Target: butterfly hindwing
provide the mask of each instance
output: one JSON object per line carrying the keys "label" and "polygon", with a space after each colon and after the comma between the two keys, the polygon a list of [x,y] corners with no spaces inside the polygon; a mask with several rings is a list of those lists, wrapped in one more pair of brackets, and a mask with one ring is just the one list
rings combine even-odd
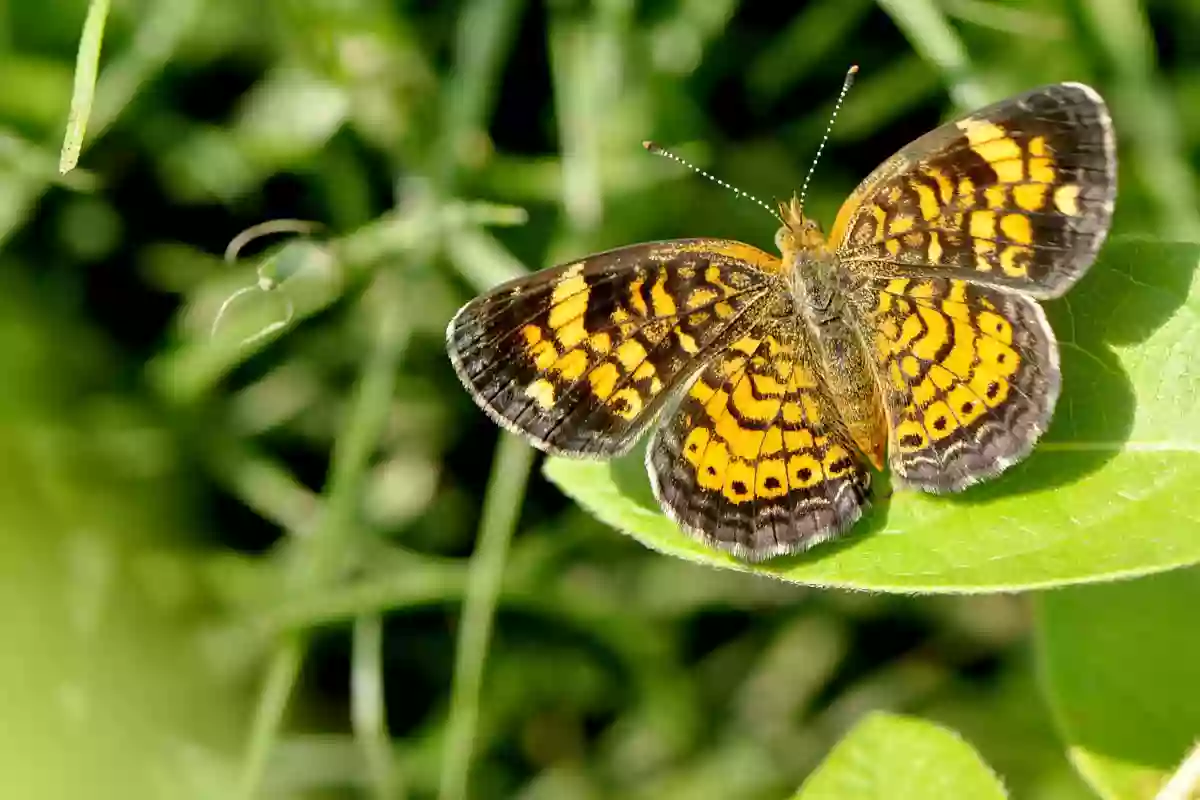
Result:
{"label": "butterfly hindwing", "polygon": [[753,327],[713,361],[696,379],[652,438],[645,456],[654,492],[663,508],[685,529],[710,544],[754,560],[804,549],[834,536],[856,522],[866,505],[870,478],[822,382],[811,344],[793,327],[765,321]]}
{"label": "butterfly hindwing", "polygon": [[1103,100],[1086,85],[1066,83],[1039,88],[987,107],[942,126],[911,143],[873,172],[843,205],[828,239],[847,268],[856,273],[899,277],[939,273],[1048,298],[1060,295],[1090,266],[1108,231],[1116,190],[1116,156],[1111,122]]}
{"label": "butterfly hindwing", "polygon": [[869,285],[879,301],[864,324],[872,333],[871,343],[891,431],[890,464],[900,484],[935,492],[956,491],[999,472],[1027,455],[1049,423],[1060,388],[1057,345],[1038,302],[1019,294],[949,278],[873,279]]}
{"label": "butterfly hindwing", "polygon": [[722,240],[702,239],[645,244],[614,250],[506,283],[465,305],[449,324],[446,344],[457,373],[477,403],[499,423],[528,437],[543,450],[564,455],[606,457],[628,451],[675,387],[731,338],[746,313],[765,294],[765,270],[778,269],[778,259],[749,246]]}

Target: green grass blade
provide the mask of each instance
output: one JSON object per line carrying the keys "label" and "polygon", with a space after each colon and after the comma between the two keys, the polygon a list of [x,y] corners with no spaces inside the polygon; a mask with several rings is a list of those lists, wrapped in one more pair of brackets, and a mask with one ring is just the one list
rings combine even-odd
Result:
{"label": "green grass blade", "polygon": [[59,171],[63,174],[70,172],[78,162],[94,98],[102,40],[110,6],[109,0],[92,0],[89,5],[78,50],[73,91],[68,121],[60,158]]}
{"label": "green grass blade", "polygon": [[511,536],[516,525],[535,451],[517,437],[506,433],[501,437],[486,494],[476,550],[471,561],[457,645],[451,704],[443,753],[439,795],[439,800],[464,800],[467,795],[469,771],[477,725],[484,664],[490,638],[494,613]]}

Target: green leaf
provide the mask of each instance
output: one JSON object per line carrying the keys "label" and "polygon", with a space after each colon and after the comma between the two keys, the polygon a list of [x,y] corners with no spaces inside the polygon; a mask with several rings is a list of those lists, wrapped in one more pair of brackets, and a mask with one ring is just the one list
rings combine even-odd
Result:
{"label": "green leaf", "polygon": [[1152,798],[1200,736],[1200,694],[1197,690],[1200,639],[1195,635],[1200,598],[1200,570],[1190,569],[1144,579],[1101,586],[1075,587],[1041,595],[1037,603],[1038,651],[1044,686],[1069,749],[1070,758],[1085,779],[1105,798]]}
{"label": "green leaf", "polygon": [[804,783],[794,800],[838,800],[931,797],[956,797],[983,800],[1007,797],[997,778],[972,747],[953,731],[923,720],[876,712],[866,718],[835,746],[827,758]]}
{"label": "green leaf", "polygon": [[1200,322],[1200,293],[1191,280],[1200,255],[1200,245],[1125,238],[1111,242],[1089,274],[1065,297],[1045,305],[1059,339],[1064,386],[1053,424],[1032,457],[1000,478],[951,497],[876,489],[876,507],[846,537],[803,553],[753,565],[708,548],[683,533],[661,513],[649,489],[639,453],[607,463],[550,458],[545,467],[547,477],[598,518],[655,549],[702,564],[752,572],[804,584],[904,592],[972,592],[1027,589],[1145,574],[1200,562],[1200,518],[1193,499],[1200,476]]}

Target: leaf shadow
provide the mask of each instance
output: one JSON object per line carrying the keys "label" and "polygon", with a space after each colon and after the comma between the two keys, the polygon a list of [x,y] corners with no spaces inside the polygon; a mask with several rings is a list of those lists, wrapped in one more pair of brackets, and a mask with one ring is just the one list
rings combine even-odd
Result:
{"label": "leaf shadow", "polygon": [[1117,456],[1129,441],[1136,413],[1137,393],[1113,348],[1144,342],[1185,304],[1200,255],[1200,244],[1168,242],[1129,236],[1111,240],[1087,275],[1068,294],[1043,305],[1059,342],[1062,389],[1052,424],[1029,458],[997,479],[979,484],[960,494],[945,497],[948,502],[973,505],[1012,495],[1036,492],[1070,484],[1095,471]]}

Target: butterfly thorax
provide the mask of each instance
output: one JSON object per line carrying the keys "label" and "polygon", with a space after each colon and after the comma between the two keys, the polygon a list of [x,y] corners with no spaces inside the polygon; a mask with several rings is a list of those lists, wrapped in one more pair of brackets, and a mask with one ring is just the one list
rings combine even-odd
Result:
{"label": "butterfly thorax", "polygon": [[888,436],[884,408],[873,375],[870,358],[862,333],[861,315],[853,300],[859,288],[855,278],[828,247],[815,224],[800,217],[797,226],[785,226],[777,237],[784,259],[784,274],[788,277],[796,315],[797,338],[811,342],[814,346],[808,348],[811,358],[820,362],[826,388],[856,446],[878,468],[882,467]]}

